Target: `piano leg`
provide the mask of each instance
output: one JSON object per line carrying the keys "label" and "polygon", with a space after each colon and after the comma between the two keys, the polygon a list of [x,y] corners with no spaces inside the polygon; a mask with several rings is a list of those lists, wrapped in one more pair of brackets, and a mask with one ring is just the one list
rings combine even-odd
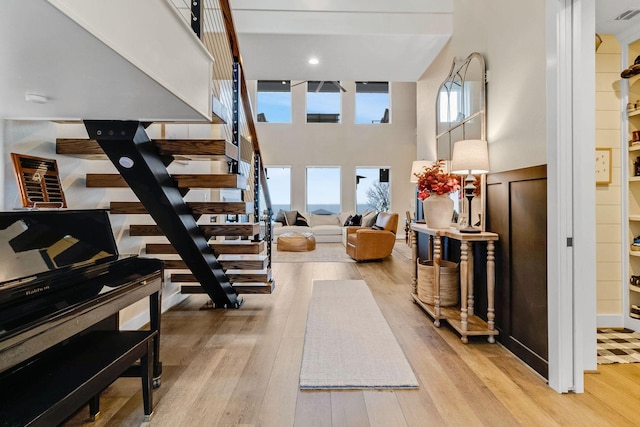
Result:
{"label": "piano leg", "polygon": [[99,393],[95,395],[89,400],[89,413],[90,411],[89,417],[91,421],[96,421],[100,414],[100,393]]}
{"label": "piano leg", "polygon": [[160,330],[161,308],[161,292],[158,292],[150,295],[150,327],[152,331],[158,331],[158,332],[153,339],[153,387],[156,388],[160,387],[161,383],[162,365],[160,358]]}
{"label": "piano leg", "polygon": [[141,357],[141,374],[143,398],[143,404],[145,417],[145,421],[150,421],[153,415],[153,380],[152,375],[153,371],[154,349],[155,344],[151,340],[147,340],[147,350],[144,356]]}

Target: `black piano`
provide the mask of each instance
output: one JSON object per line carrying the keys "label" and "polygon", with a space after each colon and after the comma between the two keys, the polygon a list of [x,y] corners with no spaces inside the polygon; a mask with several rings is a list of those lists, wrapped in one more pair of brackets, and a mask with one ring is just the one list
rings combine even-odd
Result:
{"label": "black piano", "polygon": [[[152,388],[160,384],[161,366],[159,355],[160,308],[163,273],[161,260],[119,255],[107,213],[103,210],[0,211],[0,426],[58,425],[88,402],[90,418],[99,414],[99,394],[119,376],[141,376],[145,419],[150,419],[152,412]],[[150,318],[147,330],[125,331],[119,329],[119,311],[143,299],[148,299]]]}

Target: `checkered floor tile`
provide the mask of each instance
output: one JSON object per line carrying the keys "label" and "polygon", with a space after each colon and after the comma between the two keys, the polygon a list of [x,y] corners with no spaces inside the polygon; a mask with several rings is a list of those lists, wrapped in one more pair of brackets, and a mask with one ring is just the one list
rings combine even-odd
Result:
{"label": "checkered floor tile", "polygon": [[627,363],[635,363],[640,362],[640,334],[628,329],[598,329],[597,338],[597,351],[598,355],[597,364]]}

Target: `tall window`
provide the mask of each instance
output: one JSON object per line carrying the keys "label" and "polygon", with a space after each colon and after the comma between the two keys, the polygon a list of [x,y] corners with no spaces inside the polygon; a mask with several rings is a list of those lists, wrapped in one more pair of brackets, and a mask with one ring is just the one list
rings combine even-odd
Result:
{"label": "tall window", "polygon": [[389,104],[389,82],[356,82],[356,95],[355,99],[356,109],[356,123],[389,123],[390,119],[389,114],[390,109]]}
{"label": "tall window", "polygon": [[[266,170],[267,180],[272,206],[272,212],[275,214],[281,209],[285,211],[291,210],[291,167],[267,167]],[[266,207],[263,194],[261,188],[260,195],[260,205],[262,212]]]}
{"label": "tall window", "polygon": [[334,213],[341,213],[341,181],[340,176],[341,172],[340,167],[307,167],[306,186],[306,198],[307,202],[306,211],[312,213],[321,213],[325,212]]}
{"label": "tall window", "polygon": [[390,177],[390,168],[366,167],[360,167],[356,169],[356,211],[360,214],[367,210],[388,211],[390,208],[390,193],[389,189]]}
{"label": "tall window", "polygon": [[309,81],[307,84],[307,123],[340,123],[341,103],[341,91],[344,90],[338,81]]}
{"label": "tall window", "polygon": [[291,123],[291,85],[289,80],[280,80],[276,81],[268,80],[259,80],[257,88],[257,122],[287,123]]}

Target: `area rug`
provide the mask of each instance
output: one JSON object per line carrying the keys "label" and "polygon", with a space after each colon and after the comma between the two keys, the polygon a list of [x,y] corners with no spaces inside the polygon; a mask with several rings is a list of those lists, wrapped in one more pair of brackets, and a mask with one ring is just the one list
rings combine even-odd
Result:
{"label": "area rug", "polygon": [[640,362],[640,335],[632,330],[628,329],[598,329],[597,338],[597,364],[627,363],[636,363]]}
{"label": "area rug", "polygon": [[272,256],[272,262],[279,263],[310,262],[355,262],[352,258],[347,255],[344,245],[341,243],[316,243],[316,249],[308,252],[298,252],[278,251],[276,243],[273,245]]}
{"label": "area rug", "polygon": [[417,388],[418,382],[404,354],[364,280],[314,280],[307,320],[300,379],[300,389],[364,389]]}

